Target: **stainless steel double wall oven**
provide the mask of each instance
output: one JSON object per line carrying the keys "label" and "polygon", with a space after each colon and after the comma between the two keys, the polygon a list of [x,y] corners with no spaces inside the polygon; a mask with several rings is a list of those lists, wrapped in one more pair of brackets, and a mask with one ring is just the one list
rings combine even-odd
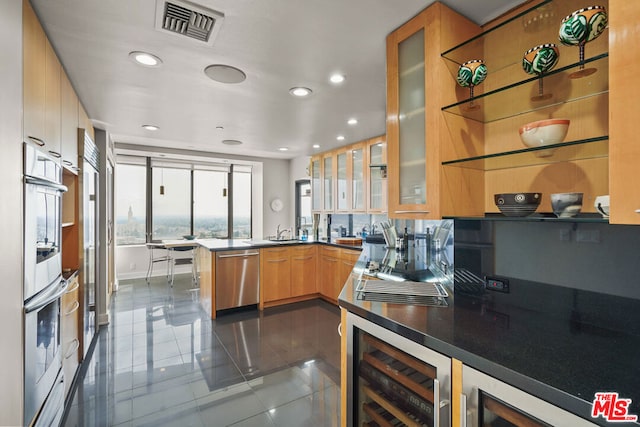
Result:
{"label": "stainless steel double wall oven", "polygon": [[60,299],[68,284],[61,275],[61,216],[62,194],[67,189],[62,184],[62,168],[57,160],[42,152],[29,143],[24,143],[24,368],[24,425],[57,425],[62,416],[64,405],[64,380],[62,372],[62,364],[60,340]]}

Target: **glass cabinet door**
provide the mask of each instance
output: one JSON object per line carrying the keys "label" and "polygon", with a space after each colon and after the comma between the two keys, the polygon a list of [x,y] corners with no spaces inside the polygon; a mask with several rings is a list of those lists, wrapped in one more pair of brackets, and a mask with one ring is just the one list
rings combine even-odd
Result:
{"label": "glass cabinet door", "polygon": [[361,147],[356,147],[351,150],[351,204],[350,209],[353,211],[365,211],[364,173],[364,149]]}
{"label": "glass cabinet door", "polygon": [[415,204],[426,204],[426,157],[425,134],[425,117],[424,113],[425,101],[424,34],[424,30],[420,30],[399,44],[398,51],[399,117],[399,197],[398,201],[400,205]]}
{"label": "glass cabinet door", "polygon": [[439,68],[440,54],[438,41],[427,39],[433,32],[440,31],[440,21],[437,8],[428,8],[387,37],[387,120],[388,178],[388,216],[394,218],[413,218],[422,219],[439,217],[439,185],[440,165],[437,148],[440,125],[440,107],[437,96],[431,96],[427,84],[441,72]]}
{"label": "glass cabinet door", "polygon": [[322,202],[321,181],[321,163],[319,157],[311,160],[312,201],[312,206],[311,208],[313,212],[321,211],[322,207],[321,200]]}
{"label": "glass cabinet door", "polygon": [[369,169],[368,172],[368,201],[367,212],[386,212],[387,206],[387,175],[386,142],[378,140],[368,146]]}
{"label": "glass cabinet door", "polygon": [[333,157],[329,155],[323,158],[323,210],[326,212],[333,212]]}
{"label": "glass cabinet door", "polygon": [[337,195],[336,193],[337,201],[337,211],[345,211],[349,209],[348,197],[347,170],[347,152],[345,151],[337,154],[336,158],[337,164]]}

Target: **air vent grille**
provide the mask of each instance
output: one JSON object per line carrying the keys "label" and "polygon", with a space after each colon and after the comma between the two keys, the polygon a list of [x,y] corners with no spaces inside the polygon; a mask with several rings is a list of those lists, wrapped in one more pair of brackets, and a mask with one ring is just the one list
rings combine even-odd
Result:
{"label": "air vent grille", "polygon": [[186,36],[209,45],[212,45],[224,17],[222,13],[196,5],[186,1],[173,1],[158,0],[157,7],[156,28],[178,35]]}

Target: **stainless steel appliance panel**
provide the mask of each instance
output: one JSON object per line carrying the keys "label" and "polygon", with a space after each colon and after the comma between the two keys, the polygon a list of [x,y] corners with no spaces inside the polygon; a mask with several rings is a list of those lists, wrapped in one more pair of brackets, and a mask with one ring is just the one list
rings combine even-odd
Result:
{"label": "stainless steel appliance panel", "polygon": [[460,413],[462,427],[474,427],[511,424],[524,425],[526,419],[526,425],[555,426],[595,426],[595,424],[566,411],[510,385],[463,364],[463,382]]}
{"label": "stainless steel appliance panel", "polygon": [[53,387],[42,408],[38,417],[32,427],[44,427],[59,426],[62,420],[64,413],[65,387],[65,381],[63,372],[61,370],[56,379]]}
{"label": "stainless steel appliance panel", "polygon": [[216,310],[221,310],[255,304],[259,303],[259,252],[256,250],[241,250],[237,251],[230,251],[220,252],[216,254]]}
{"label": "stainless steel appliance panel", "polygon": [[78,136],[79,140],[78,145],[79,154],[82,158],[82,172],[79,177],[80,199],[80,215],[83,219],[82,234],[81,238],[82,248],[80,263],[82,267],[79,274],[79,281],[81,288],[80,296],[83,306],[83,355],[86,356],[96,331],[96,288],[98,280],[98,268],[97,257],[99,252],[98,247],[99,243],[97,235],[98,229],[98,188],[99,173],[98,169],[99,153],[96,146],[84,129],[79,129]]}
{"label": "stainless steel appliance panel", "polygon": [[41,152],[31,145],[24,143],[24,300],[29,299],[53,282],[61,271],[61,210],[62,192],[68,190],[61,183],[61,168],[55,159]]}
{"label": "stainless steel appliance panel", "polygon": [[67,289],[67,281],[60,276],[42,291],[30,299],[24,306],[24,327],[25,331],[24,340],[25,375],[24,394],[24,413],[25,425],[29,425],[51,392],[62,367],[60,327],[61,322],[60,311],[61,296]]}

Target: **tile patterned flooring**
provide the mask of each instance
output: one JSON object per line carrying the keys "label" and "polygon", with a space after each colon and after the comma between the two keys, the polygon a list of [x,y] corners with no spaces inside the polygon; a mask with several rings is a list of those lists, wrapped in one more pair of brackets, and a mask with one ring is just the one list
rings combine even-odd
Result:
{"label": "tile patterned flooring", "polygon": [[340,345],[337,329],[340,318],[338,308],[320,300],[304,302],[268,309],[261,313],[257,310],[236,312],[211,320],[200,310],[196,293],[191,289],[190,275],[177,276],[173,288],[168,287],[164,277],[154,278],[148,287],[144,280],[124,281],[112,298],[111,324],[100,330],[94,351],[86,370],[78,379],[78,386],[64,422],[64,426],[213,426],[279,426],[339,426],[340,398],[339,379]]}

